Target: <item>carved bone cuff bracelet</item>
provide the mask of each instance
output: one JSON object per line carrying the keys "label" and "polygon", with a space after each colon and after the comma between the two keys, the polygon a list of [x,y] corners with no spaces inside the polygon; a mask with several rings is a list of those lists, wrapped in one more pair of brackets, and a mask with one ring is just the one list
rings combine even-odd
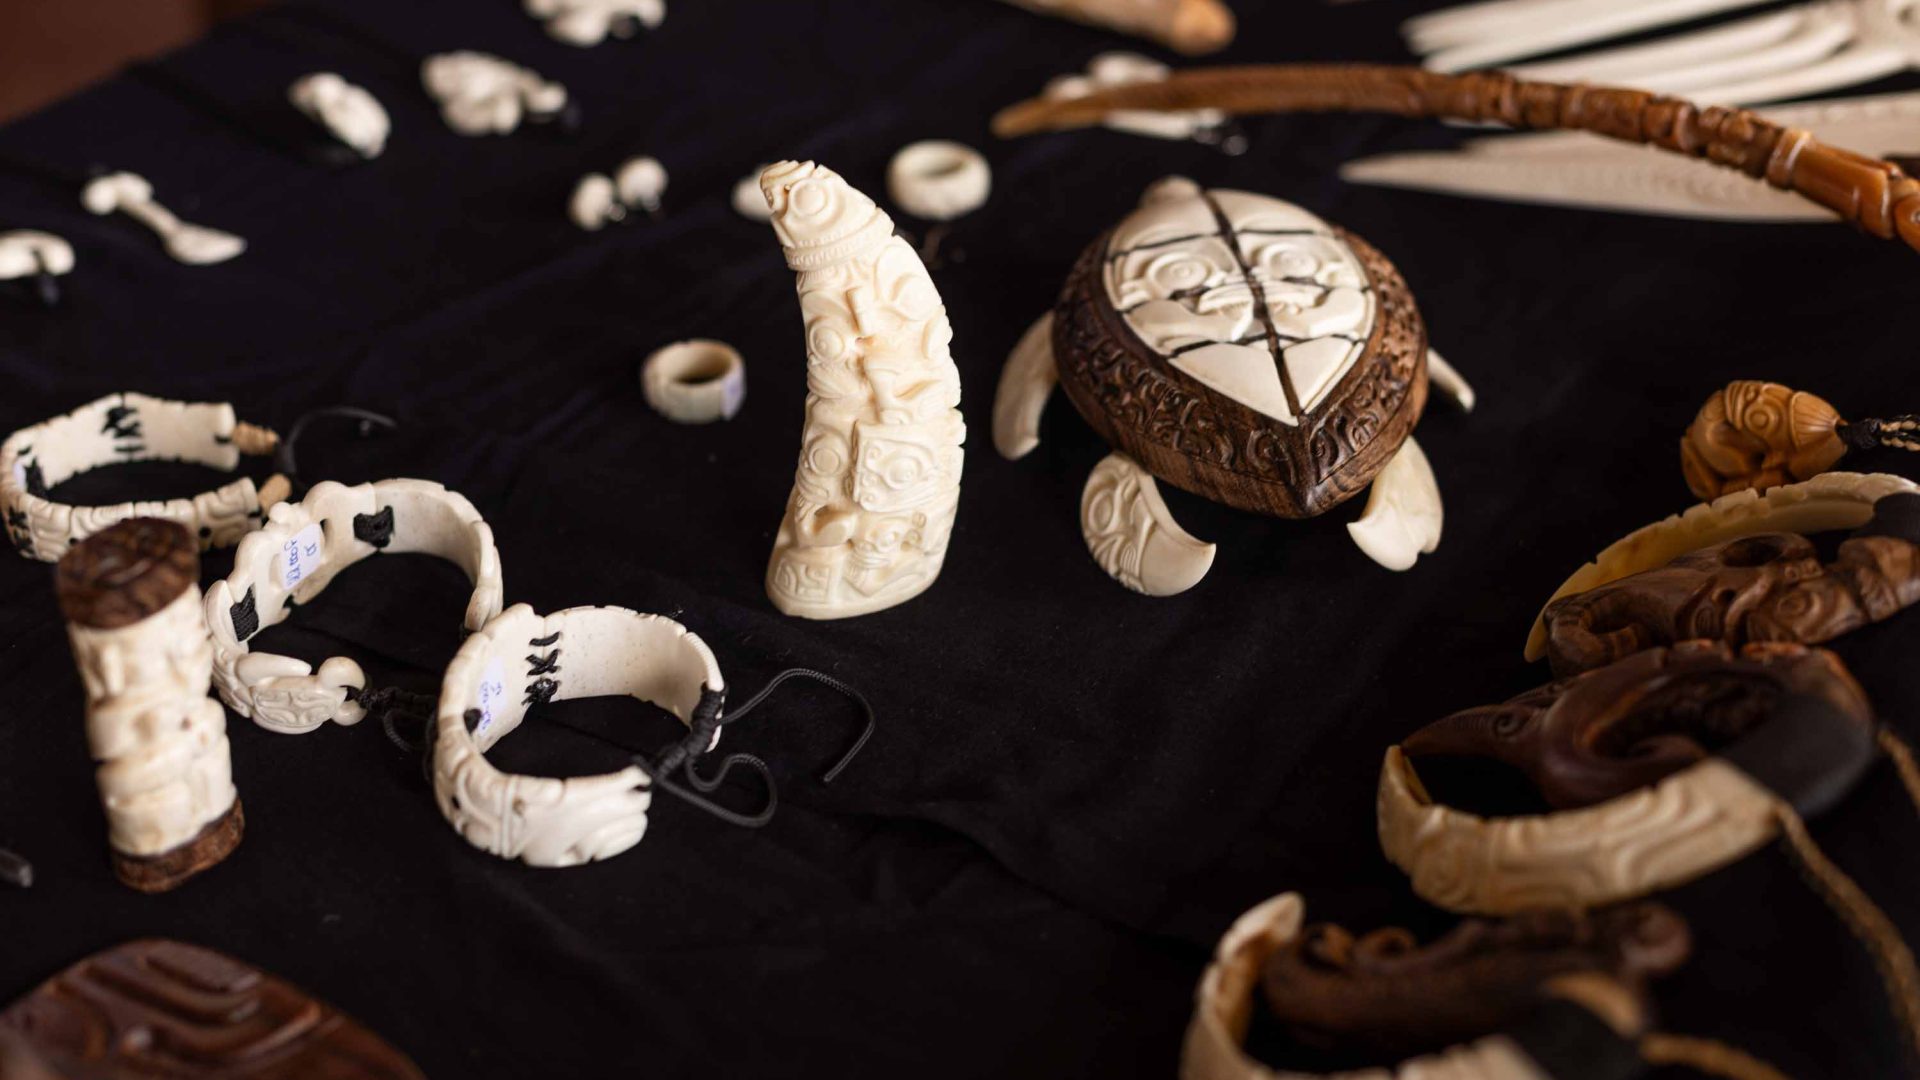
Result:
{"label": "carved bone cuff bracelet", "polygon": [[237,421],[231,404],[175,402],[136,393],[117,393],[98,399],[71,412],[15,432],[0,447],[0,505],[8,537],[23,556],[47,562],[58,560],[71,546],[114,523],[134,517],[155,517],[179,522],[194,533],[201,548],[230,547],[257,527],[264,508],[285,499],[291,487],[285,477],[275,476],[259,487],[247,476],[191,498],[129,502],[108,506],[76,506],[53,502],[47,490],[79,474],[103,466],[148,461],[184,461],[231,472],[239,466],[242,455],[271,455],[280,440],[273,431]]}
{"label": "carved bone cuff bracelet", "polygon": [[491,530],[468,500],[432,481],[393,479],[350,487],[334,482],[320,482],[297,504],[282,504],[269,511],[266,525],[240,543],[231,575],[207,590],[206,619],[214,641],[214,683],[227,706],[270,730],[291,734],[310,732],[331,719],[350,726],[367,712],[358,700],[366,679],[358,664],[344,656],[326,660],[317,672],[297,658],[249,651],[248,641],[261,629],[284,622],[294,606],[312,600],[343,570],[379,552],[433,554],[457,565],[475,585],[462,622],[468,632],[477,630],[500,611],[503,593],[500,561]]}
{"label": "carved bone cuff bracelet", "polygon": [[[668,710],[689,727],[716,721],[726,686],[712,652],[700,638],[672,619],[616,607],[578,607],[543,617],[523,603],[506,610],[467,640],[448,668],[440,693],[431,764],[435,796],[443,815],[469,843],[491,854],[541,867],[567,867],[614,856],[637,844],[645,834],[653,785],[646,770],[636,764],[606,775],[563,779],[513,775],[497,770],[483,755],[521,725],[531,704],[605,696],[630,696]],[[708,750],[720,739],[716,725]]]}

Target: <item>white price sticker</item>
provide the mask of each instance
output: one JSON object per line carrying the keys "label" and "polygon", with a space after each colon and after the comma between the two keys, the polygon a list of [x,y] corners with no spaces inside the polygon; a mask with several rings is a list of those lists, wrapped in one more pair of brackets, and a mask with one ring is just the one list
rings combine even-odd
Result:
{"label": "white price sticker", "polygon": [[321,564],[324,535],[322,525],[316,522],[304,528],[292,538],[284,543],[279,558],[282,588],[290,591],[318,570]]}
{"label": "white price sticker", "polygon": [[472,733],[477,737],[483,734],[491,727],[506,701],[505,671],[502,662],[496,658],[488,663],[476,692],[476,698],[480,717]]}

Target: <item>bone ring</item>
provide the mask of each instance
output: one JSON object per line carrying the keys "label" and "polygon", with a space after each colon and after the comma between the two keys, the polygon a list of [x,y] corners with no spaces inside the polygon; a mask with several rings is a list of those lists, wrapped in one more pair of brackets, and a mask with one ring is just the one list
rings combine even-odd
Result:
{"label": "bone ring", "polygon": [[987,201],[991,185],[990,169],[984,157],[976,150],[958,142],[930,140],[910,144],[895,155],[888,169],[888,188],[893,201],[909,214],[927,221],[949,221],[976,210]]}
{"label": "bone ring", "polygon": [[745,368],[739,351],[717,340],[697,339],[674,343],[652,353],[644,363],[641,374],[642,389],[649,406],[675,423],[700,424],[731,418],[741,409],[746,391]]}

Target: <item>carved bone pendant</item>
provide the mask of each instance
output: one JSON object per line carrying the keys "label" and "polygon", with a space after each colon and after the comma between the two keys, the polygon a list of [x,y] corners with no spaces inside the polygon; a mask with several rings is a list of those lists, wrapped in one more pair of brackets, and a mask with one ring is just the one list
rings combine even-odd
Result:
{"label": "carved bone pendant", "polygon": [[1327,1048],[1362,1049],[1372,1054],[1402,1055],[1425,1052],[1509,1028],[1539,1006],[1550,980],[1577,973],[1597,973],[1639,993],[1649,978],[1668,975],[1686,961],[1692,944],[1686,921],[1662,904],[1642,902],[1594,911],[1543,910],[1497,920],[1469,919],[1423,947],[1408,930],[1389,926],[1358,937],[1336,924],[1315,924],[1267,958],[1261,981],[1268,1008],[1302,1042]]}
{"label": "carved bone pendant", "polygon": [[[1317,517],[1379,482],[1355,541],[1377,562],[1403,570],[1438,543],[1442,509],[1433,473],[1408,438],[1426,403],[1430,357],[1422,322],[1406,285],[1389,262],[1365,242],[1289,203],[1253,193],[1207,190],[1176,176],[1150,187],[1137,211],[1091,244],[1074,266],[1056,308],[1022,340],[1006,364],[995,406],[995,443],[1005,456],[1019,457],[1036,445],[1038,418],[1055,378],[1084,419],[1108,442],[1156,479],[1233,507],[1286,518]],[[1443,390],[1464,408],[1470,406],[1472,389],[1449,370]],[[1131,577],[1156,577],[1153,567],[1140,567]]]}

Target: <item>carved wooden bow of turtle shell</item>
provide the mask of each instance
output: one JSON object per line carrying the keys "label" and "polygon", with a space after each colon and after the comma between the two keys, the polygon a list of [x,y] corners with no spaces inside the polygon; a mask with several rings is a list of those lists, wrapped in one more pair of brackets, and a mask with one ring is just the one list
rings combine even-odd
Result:
{"label": "carved wooden bow of turtle shell", "polygon": [[1116,87],[1066,100],[1034,99],[1014,105],[994,117],[994,132],[1004,137],[1090,125],[1119,110],[1175,111],[1208,108],[1235,114],[1298,112],[1369,112],[1493,123],[1520,129],[1573,129],[1648,145],[1725,166],[1815,202],[1876,237],[1899,240],[1920,250],[1920,183],[1891,162],[1825,144],[1804,130],[1785,127],[1740,108],[1708,107],[1639,90],[1535,82],[1497,71],[1447,75],[1404,66],[1331,64],[1203,68],[1178,72],[1165,81]]}

